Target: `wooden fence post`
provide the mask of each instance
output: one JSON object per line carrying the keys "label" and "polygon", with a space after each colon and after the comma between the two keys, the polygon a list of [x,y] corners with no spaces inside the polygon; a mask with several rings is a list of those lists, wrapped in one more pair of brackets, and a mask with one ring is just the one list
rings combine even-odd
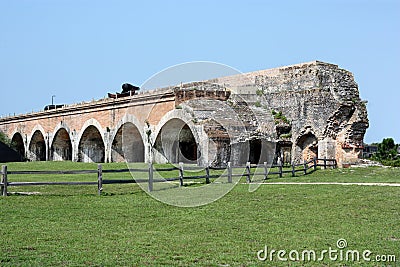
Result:
{"label": "wooden fence post", "polygon": [[7,187],[8,183],[7,178],[7,167],[8,166],[4,165],[2,167],[2,177],[1,181],[3,184],[1,187],[2,191],[1,189],[2,196],[7,196]]}
{"label": "wooden fence post", "polygon": [[282,178],[283,172],[283,162],[281,161],[279,165],[279,177]]}
{"label": "wooden fence post", "polygon": [[304,170],[304,175],[307,175],[307,164],[305,159],[303,164]]}
{"label": "wooden fence post", "polygon": [[251,182],[251,175],[250,162],[246,162],[246,174],[247,172],[246,178],[246,182],[249,183]]}
{"label": "wooden fence post", "polygon": [[179,176],[180,186],[181,186],[185,185],[183,183],[184,175],[183,166],[183,162],[179,162]]}
{"label": "wooden fence post", "polygon": [[324,169],[328,168],[327,167],[327,161],[325,156],[324,158]]}
{"label": "wooden fence post", "polygon": [[267,180],[268,178],[268,171],[267,162],[264,162],[263,167],[264,165],[264,180]]}
{"label": "wooden fence post", "polygon": [[153,165],[151,161],[149,164],[149,168],[148,172],[149,174],[148,187],[148,191],[151,192],[153,191]]}
{"label": "wooden fence post", "polygon": [[231,162],[229,162],[227,163],[228,175],[228,183],[232,183],[232,169]]}
{"label": "wooden fence post", "polygon": [[[4,165],[2,165],[1,176],[0,183],[3,183],[3,171]],[[3,194],[3,190],[4,186],[2,184],[0,187],[0,191],[1,197]]]}
{"label": "wooden fence post", "polygon": [[317,168],[317,159],[315,156],[313,159],[314,167],[314,172]]}
{"label": "wooden fence post", "polygon": [[102,187],[103,183],[102,174],[102,165],[100,164],[98,164],[98,195],[100,196],[102,192],[103,188]]}
{"label": "wooden fence post", "polygon": [[207,164],[205,171],[206,171],[206,184],[209,184],[210,182],[209,178],[210,180],[209,167]]}
{"label": "wooden fence post", "polygon": [[291,166],[292,168],[292,177],[295,177],[295,165],[293,161],[291,165],[293,166]]}

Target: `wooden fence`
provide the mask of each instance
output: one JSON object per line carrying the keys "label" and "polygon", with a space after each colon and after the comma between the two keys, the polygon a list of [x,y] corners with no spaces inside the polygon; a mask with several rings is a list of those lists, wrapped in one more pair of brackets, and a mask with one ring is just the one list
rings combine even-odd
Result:
{"label": "wooden fence", "polygon": [[[263,180],[267,180],[270,175],[278,175],[282,178],[285,173],[290,173],[293,178],[297,172],[301,172],[304,176],[316,170],[318,166],[326,168],[330,167],[337,168],[337,163],[335,159],[319,159],[315,158],[300,164],[282,165],[284,164],[268,166],[267,161],[260,165],[252,164],[248,161],[245,166],[232,166],[229,161],[226,168],[221,168],[188,166],[184,167],[183,163],[179,163],[179,167],[163,168],[154,169],[153,164],[149,164],[147,169],[135,169],[131,168],[115,170],[103,170],[101,164],[99,164],[97,170],[56,171],[8,171],[6,165],[3,165],[0,173],[1,177],[0,187],[2,196],[7,196],[8,192],[8,187],[13,186],[31,186],[54,185],[97,185],[98,194],[101,195],[104,184],[146,183],[148,183],[148,191],[153,191],[153,184],[159,182],[164,182],[179,181],[179,186],[184,186],[184,180],[205,179],[206,184],[210,184],[210,179],[217,178],[227,178],[227,183],[232,183],[232,177],[246,177],[246,182],[251,183],[251,178],[255,176],[263,176]],[[78,174],[97,174],[97,181],[67,182],[63,181],[57,182],[9,182],[8,175],[17,175],[45,175]],[[125,172],[136,172],[147,173],[147,177],[139,179],[103,179],[103,173],[123,173]],[[161,179],[154,179],[154,171],[161,172],[178,171],[178,177],[165,178]],[[185,171],[200,171],[205,170],[205,175],[199,175],[195,176],[185,175]],[[226,170],[226,174],[217,174],[211,175],[209,170]],[[234,169],[241,169],[242,173],[235,173]],[[255,172],[259,168],[263,169],[263,172]]]}

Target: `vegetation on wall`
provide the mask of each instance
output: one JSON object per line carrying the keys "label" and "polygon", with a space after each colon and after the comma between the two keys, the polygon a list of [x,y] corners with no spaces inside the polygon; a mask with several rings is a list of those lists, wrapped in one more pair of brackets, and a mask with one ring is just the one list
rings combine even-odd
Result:
{"label": "vegetation on wall", "polygon": [[279,137],[283,139],[290,139],[292,137],[292,133],[287,133],[285,134],[281,134]]}
{"label": "vegetation on wall", "polygon": [[286,118],[287,117],[283,115],[281,111],[278,112],[274,110],[272,110],[272,115],[274,116],[275,124],[283,123],[288,124],[290,124],[290,121]]}

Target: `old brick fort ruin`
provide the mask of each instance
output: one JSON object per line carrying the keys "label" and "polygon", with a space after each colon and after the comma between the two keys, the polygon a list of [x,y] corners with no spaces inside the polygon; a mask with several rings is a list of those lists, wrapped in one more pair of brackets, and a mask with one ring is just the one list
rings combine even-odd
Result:
{"label": "old brick fort ruin", "polygon": [[18,152],[28,160],[36,161],[43,160],[68,160],[86,162],[116,162],[125,160],[129,162],[174,162],[186,161],[202,165],[207,164],[222,165],[229,161],[238,164],[248,161],[255,163],[266,161],[276,161],[279,156],[284,162],[301,162],[315,157],[335,158],[339,164],[356,162],[362,153],[364,135],[368,125],[367,112],[365,102],[360,99],[358,87],[351,72],[340,68],[336,65],[314,61],[312,62],[202,81],[183,84],[119,98],[106,98],[94,101],[68,105],[55,109],[8,117],[0,118],[0,130],[8,135]]}

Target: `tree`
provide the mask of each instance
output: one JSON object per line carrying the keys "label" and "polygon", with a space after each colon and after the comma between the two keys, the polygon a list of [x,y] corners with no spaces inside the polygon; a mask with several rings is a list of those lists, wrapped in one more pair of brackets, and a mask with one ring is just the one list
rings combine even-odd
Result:
{"label": "tree", "polygon": [[399,145],[396,145],[393,139],[394,138],[384,138],[382,142],[378,144],[378,151],[375,156],[376,159],[380,161],[387,160],[393,160],[396,158],[397,154],[397,149]]}
{"label": "tree", "polygon": [[0,142],[1,142],[7,145],[8,146],[10,146],[11,142],[11,141],[6,134],[1,131],[0,132]]}

